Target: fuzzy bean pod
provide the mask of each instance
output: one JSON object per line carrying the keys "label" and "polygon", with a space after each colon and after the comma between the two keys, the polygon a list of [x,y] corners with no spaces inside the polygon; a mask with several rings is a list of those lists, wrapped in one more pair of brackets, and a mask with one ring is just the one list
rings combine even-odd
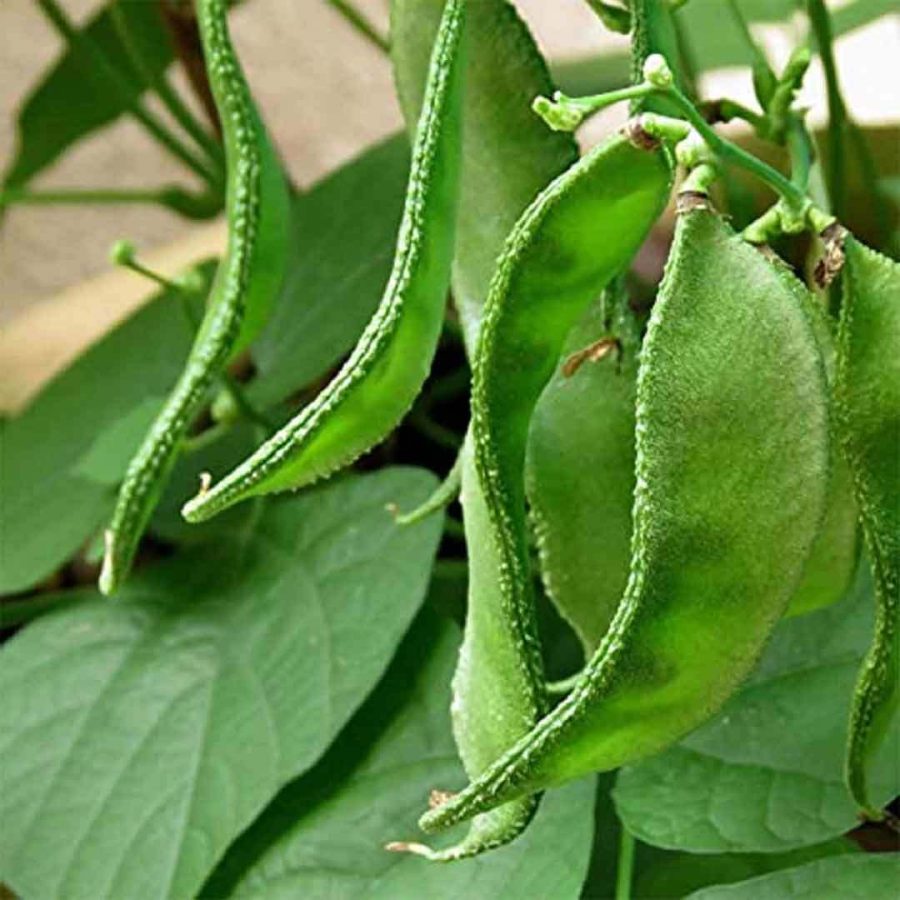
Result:
{"label": "fuzzy bean pod", "polygon": [[824,511],[829,451],[827,397],[824,371],[808,315],[771,264],[730,230],[714,213],[696,206],[678,219],[675,242],[641,355],[636,406],[636,482],[631,572],[625,594],[605,637],[569,696],[464,790],[424,816],[420,823],[428,831],[446,827],[509,801],[595,771],[608,770],[662,749],[711,716],[750,671],[797,583]]}
{"label": "fuzzy bean pod", "polygon": [[[463,108],[464,128],[458,236],[453,271],[453,292],[468,356],[474,359],[480,326],[494,268],[508,234],[535,196],[578,158],[572,135],[551,132],[529,109],[534,95],[553,91],[547,67],[527,27],[508,0],[476,0],[467,10],[467,74]],[[504,634],[505,620],[494,612],[499,599],[499,562],[492,542],[489,520],[473,460],[470,434],[458,460],[469,567],[468,602],[469,626],[454,684],[453,717],[455,738],[467,773],[473,778],[511,742],[535,723],[538,709],[526,699],[543,686],[523,686],[518,647]],[[400,101],[408,122],[414,121],[421,104],[421,74],[438,20],[440,0],[391,0],[391,50]],[[529,822],[537,803],[532,797],[477,818],[465,839],[449,850],[436,852],[417,843],[395,843],[391,849],[417,852],[435,859],[462,858],[513,840]],[[496,643],[489,635],[498,631]]]}
{"label": "fuzzy bean pod", "polygon": [[226,0],[199,0],[198,15],[206,65],[223,132],[227,170],[226,208],[228,224],[228,246],[216,272],[203,318],[194,341],[184,371],[128,467],[106,537],[106,551],[98,586],[106,595],[114,592],[126,577],[138,543],[178,455],[186,429],[206,397],[210,387],[229,359],[255,337],[264,323],[282,281],[287,253],[289,198],[284,174],[252,99],[228,34]]}
{"label": "fuzzy bean pod", "polygon": [[557,371],[541,396],[530,425],[526,471],[526,486],[545,590],[565,619],[572,625],[589,656],[605,634],[627,582],[630,559],[631,517],[634,488],[634,414],[640,331],[623,289],[618,286],[608,289],[569,334]]}
{"label": "fuzzy bean pod", "polygon": [[866,767],[884,737],[900,699],[900,265],[848,236],[844,248],[843,295],[838,336],[837,399],[843,447],[853,475],[864,534],[875,577],[876,615],[874,640],[860,670],[852,707],[845,776],[850,792],[866,816],[875,820],[884,817],[870,798]]}
{"label": "fuzzy bean pod", "polygon": [[[529,422],[541,391],[551,376],[567,333],[589,304],[631,259],[665,204],[670,185],[670,167],[663,153],[638,150],[620,135],[593,150],[543,190],[514,226],[497,266],[485,308],[474,365],[471,446],[463,467],[463,502],[467,537],[481,548],[470,560],[470,591],[465,633],[453,686],[454,733],[468,772],[479,772],[532,727],[546,708],[546,692],[532,596],[524,490],[525,453]],[[527,824],[535,805],[525,797],[476,819],[469,836],[457,846],[430,854],[433,859],[447,860],[482,852],[510,839]],[[495,817],[503,818],[505,828],[498,827]]]}
{"label": "fuzzy bean pod", "polygon": [[410,408],[428,374],[441,332],[454,243],[460,144],[460,109],[463,73],[462,46],[465,0],[447,0],[431,59],[428,82],[413,151],[409,182],[392,272],[379,305],[345,364],[318,397],[223,479],[188,502],[182,512],[191,523],[204,520],[248,497],[298,488],[334,473],[385,438]]}

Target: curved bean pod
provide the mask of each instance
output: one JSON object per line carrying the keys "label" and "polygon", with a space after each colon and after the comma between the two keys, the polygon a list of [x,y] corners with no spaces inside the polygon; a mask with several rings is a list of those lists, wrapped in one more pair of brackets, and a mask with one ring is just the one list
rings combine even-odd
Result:
{"label": "curved bean pod", "polygon": [[[569,377],[563,369],[574,357],[567,358],[543,393],[531,423],[526,474],[529,500],[541,558],[542,575],[548,595],[577,633],[589,655],[601,642],[627,582],[630,560],[631,513],[634,484],[634,411],[639,340],[636,323],[624,304],[609,293],[592,309],[567,339],[567,353],[574,353],[606,334],[616,338],[617,348],[597,361],[583,364]],[[844,596],[856,567],[858,554],[857,515],[849,469],[836,442],[832,440],[828,495],[825,517],[785,615],[801,615],[831,604]],[[830,384],[834,377],[835,341],[825,309],[785,267],[778,265],[786,283],[807,310]]]}
{"label": "curved bean pod", "polygon": [[[463,505],[467,535],[481,548],[470,560],[470,593],[464,640],[454,681],[454,732],[468,771],[481,772],[502,750],[527,732],[546,708],[546,695],[530,580],[524,488],[525,452],[529,421],[541,391],[551,376],[565,336],[578,317],[618,271],[627,265],[665,204],[670,185],[670,168],[665,155],[636,149],[621,135],[598,147],[549,185],[520,217],[498,262],[484,313],[474,365],[471,451],[463,466]],[[478,818],[462,844],[430,854],[435,860],[455,859],[485,851],[518,835],[533,814],[535,802],[525,797]]]}
{"label": "curved bean pod", "polygon": [[838,336],[837,398],[843,445],[853,476],[865,539],[875,575],[876,619],[874,640],[860,670],[852,707],[845,776],[851,795],[870,819],[883,818],[869,796],[866,767],[883,737],[900,698],[900,351],[900,265],[848,236],[844,247],[843,296]]}
{"label": "curved bean pod", "polygon": [[[513,225],[539,191],[579,158],[573,135],[550,131],[530,109],[534,96],[553,93],[553,85],[546,65],[527,26],[509,0],[476,0],[467,9],[467,67],[463,106],[463,163],[460,179],[457,243],[453,271],[453,298],[458,310],[469,355],[474,355],[479,326],[496,260]],[[413,129],[420,112],[429,54],[439,22],[442,0],[391,0],[391,54],[399,98],[409,129]]]}
{"label": "curved bean pod", "polygon": [[[508,0],[479,0],[467,9],[467,78],[463,108],[464,127],[458,236],[453,271],[453,293],[469,358],[473,360],[482,317],[496,262],[517,219],[540,191],[578,158],[573,136],[548,130],[530,109],[533,96],[553,90],[546,65],[526,25]],[[504,632],[504,618],[494,612],[499,600],[499,564],[490,533],[490,524],[473,461],[470,431],[460,456],[462,500],[470,573],[468,589],[469,626],[454,684],[453,717],[455,739],[467,773],[474,778],[506,747],[534,724],[538,713],[531,698],[543,688],[522,687],[518,648]],[[398,91],[407,122],[414,121],[421,103],[421,75],[437,22],[440,0],[391,0],[391,49]],[[537,804],[531,797],[476,819],[465,840],[450,850],[435,852],[419,844],[397,843],[391,849],[411,850],[438,860],[471,856],[514,839],[527,825]]]}
{"label": "curved bean pod", "polygon": [[[634,489],[634,426],[636,382],[640,344],[639,328],[622,287],[611,287],[572,330],[567,339],[561,364],[542,394],[530,423],[526,472],[526,487],[546,592],[577,634],[589,657],[606,632],[627,583],[630,559],[631,519]],[[593,347],[604,355],[577,365],[578,353]],[[595,343],[607,337],[611,343]]]}
{"label": "curved bean pod", "polygon": [[182,512],[189,522],[201,521],[250,496],[300,488],[328,475],[348,464],[387,436],[409,409],[428,374],[441,331],[454,244],[455,215],[460,147],[460,108],[463,68],[460,60],[465,0],[447,0],[432,56],[425,99],[415,141],[408,188],[392,272],[381,301],[346,363],[318,397],[222,480],[187,503]]}
{"label": "curved bean pod", "polygon": [[207,70],[222,126],[228,174],[226,204],[228,223],[228,247],[215,275],[204,316],[182,374],[128,468],[106,536],[106,551],[99,581],[100,591],[111,595],[121,583],[131,565],[137,545],[161,493],[188,426],[224,364],[259,332],[281,283],[286,259],[289,209],[288,189],[281,167],[256,110],[228,34],[226,0],[201,0],[197,8]]}
{"label": "curved bean pod", "polygon": [[472,784],[421,819],[426,831],[445,827],[514,799],[598,770],[607,770],[661,749],[712,715],[749,672],[796,584],[823,513],[828,469],[828,417],[824,372],[807,314],[767,260],[733,233],[714,213],[696,208],[679,216],[675,242],[641,355],[636,412],[637,462],[631,576],[609,631],[569,696]]}
{"label": "curved bean pod", "polygon": [[[859,558],[858,511],[854,496],[851,474],[838,440],[832,440],[830,446],[830,467],[826,511],[817,537],[804,567],[803,575],[790,600],[785,616],[802,615],[832,604],[844,597],[853,579]],[[833,398],[836,362],[836,347],[832,324],[823,306],[786,267],[779,266],[784,275],[784,280],[807,310],[822,358],[829,387],[829,405],[832,418],[832,431],[836,432],[837,414]]]}

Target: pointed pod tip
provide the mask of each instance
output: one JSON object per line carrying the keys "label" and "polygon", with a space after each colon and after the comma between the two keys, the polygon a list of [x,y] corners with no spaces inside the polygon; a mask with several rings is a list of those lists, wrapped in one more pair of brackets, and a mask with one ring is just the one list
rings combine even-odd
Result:
{"label": "pointed pod tip", "polygon": [[209,517],[205,512],[206,503],[212,484],[212,477],[211,473],[204,471],[199,475],[200,483],[200,487],[197,494],[183,505],[181,511],[182,517],[187,521],[191,523],[198,523]]}
{"label": "pointed pod tip", "polygon": [[385,845],[384,849],[390,852],[403,853],[409,853],[430,859],[434,858],[434,851],[426,845],[415,842],[393,841]]}
{"label": "pointed pod tip", "polygon": [[116,590],[118,581],[115,570],[114,556],[115,546],[115,537],[112,529],[106,529],[104,533],[104,541],[105,547],[101,570],[98,580],[98,587],[100,592],[106,596],[111,596]]}

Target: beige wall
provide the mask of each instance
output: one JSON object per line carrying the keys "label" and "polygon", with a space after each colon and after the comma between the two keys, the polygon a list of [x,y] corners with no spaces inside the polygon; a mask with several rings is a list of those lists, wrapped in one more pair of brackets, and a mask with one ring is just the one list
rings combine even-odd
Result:
{"label": "beige wall", "polygon": [[[22,393],[14,381],[41,379],[70,352],[108,322],[123,315],[146,294],[146,287],[128,273],[109,271],[108,246],[118,237],[132,238],[142,250],[162,248],[150,257],[175,268],[199,248],[216,248],[223,238],[216,227],[192,225],[159,208],[127,207],[18,207],[10,210],[0,229],[0,326],[6,325],[0,339],[0,410],[9,404],[3,395]],[[388,61],[347,26],[324,0],[251,0],[233,12],[234,39],[263,112],[296,181],[304,186],[400,125]],[[130,119],[125,118],[82,142],[35,181],[36,187],[136,187],[184,179],[184,171]],[[39,74],[59,53],[60,43],[33,0],[0,0],[0,169],[5,167],[14,149],[16,109]],[[863,122],[898,118],[897,22],[866,29],[841,42],[839,52],[851,105]],[[547,52],[556,56],[581,55],[625,39],[605,31],[582,0],[516,0]],[[751,101],[750,77],[743,71],[716,73],[708,87],[710,95],[724,91]],[[806,91],[814,122],[824,120],[825,104],[820,72],[813,71]],[[767,29],[765,37],[776,58],[784,58],[797,34],[789,29]],[[386,0],[356,0],[359,7],[386,30]],[[97,0],[60,0],[73,17],[80,22],[99,6]],[[99,274],[100,282],[83,282]]]}

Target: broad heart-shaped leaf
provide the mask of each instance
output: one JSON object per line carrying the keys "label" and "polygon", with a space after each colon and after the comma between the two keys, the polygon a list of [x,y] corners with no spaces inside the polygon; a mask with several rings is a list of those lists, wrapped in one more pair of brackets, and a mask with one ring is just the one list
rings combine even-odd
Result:
{"label": "broad heart-shaped leaf", "polygon": [[[0,424],[0,594],[29,589],[63,562],[100,526],[113,506],[116,485],[143,435],[142,426],[153,417],[177,377],[190,346],[191,332],[177,297],[165,290],[88,350],[75,363],[56,377],[23,413]],[[211,275],[212,264],[202,268],[207,278]]]}
{"label": "broad heart-shaped leaf", "polygon": [[295,196],[292,216],[294,256],[289,262],[283,288],[275,309],[252,353],[260,374],[248,394],[256,402],[266,406],[279,401],[325,373],[339,357],[350,350],[378,304],[391,267],[401,213],[410,156],[408,141],[402,133],[374,146],[318,183],[308,192]]}
{"label": "broad heart-shaped leaf", "polygon": [[[107,4],[82,27],[83,34],[102,51],[121,74],[125,92],[115,91],[99,71],[70,47],[64,47],[59,58],[31,93],[20,111],[18,119],[18,147],[5,176],[6,186],[21,186],[51,163],[76,141],[113,120],[125,111],[127,102],[139,98],[144,88],[121,43]],[[172,46],[162,18],[160,4],[145,2],[118,2],[130,36],[147,70],[155,74],[162,73],[173,58]]]}
{"label": "broad heart-shaped leaf", "polygon": [[731,885],[706,888],[690,895],[690,900],[832,900],[866,900],[895,897],[900,885],[900,853],[871,853],[824,859]]}
{"label": "broad heart-shaped leaf", "polygon": [[417,838],[416,820],[432,789],[459,782],[462,775],[450,729],[450,682],[460,642],[459,629],[426,607],[409,633],[383,681],[316,768],[287,787],[233,847],[200,896],[212,898],[251,897],[263,900],[382,898],[386,900],[500,898],[578,898],[591,847],[594,778],[583,780],[551,793],[527,831],[513,843],[476,859],[440,865],[406,854],[388,853],[383,846],[391,840]]}
{"label": "broad heart-shaped leaf", "polygon": [[179,898],[193,896],[225,849],[285,783],[314,764],[380,677],[422,599],[441,527],[439,519],[409,530],[394,525],[384,505],[421,503],[436,481],[422,470],[390,469],[362,477],[353,477],[259,507],[257,522],[137,575],[115,603],[99,599],[45,616],[17,635],[0,654],[0,820],[9,824],[0,835],[0,878],[23,897],[110,898]]}
{"label": "broad heart-shaped leaf", "polygon": [[[859,664],[870,640],[872,624],[872,581],[864,563],[848,596],[834,607],[781,623],[755,674],[715,719],[666,752],[620,771],[614,794],[619,814],[631,832],[644,841],[663,847],[698,852],[772,852],[810,845],[838,836],[856,825],[856,811],[843,783],[843,766],[850,701]],[[900,736],[895,728],[883,745],[872,773],[875,798],[886,801],[900,791]]]}

